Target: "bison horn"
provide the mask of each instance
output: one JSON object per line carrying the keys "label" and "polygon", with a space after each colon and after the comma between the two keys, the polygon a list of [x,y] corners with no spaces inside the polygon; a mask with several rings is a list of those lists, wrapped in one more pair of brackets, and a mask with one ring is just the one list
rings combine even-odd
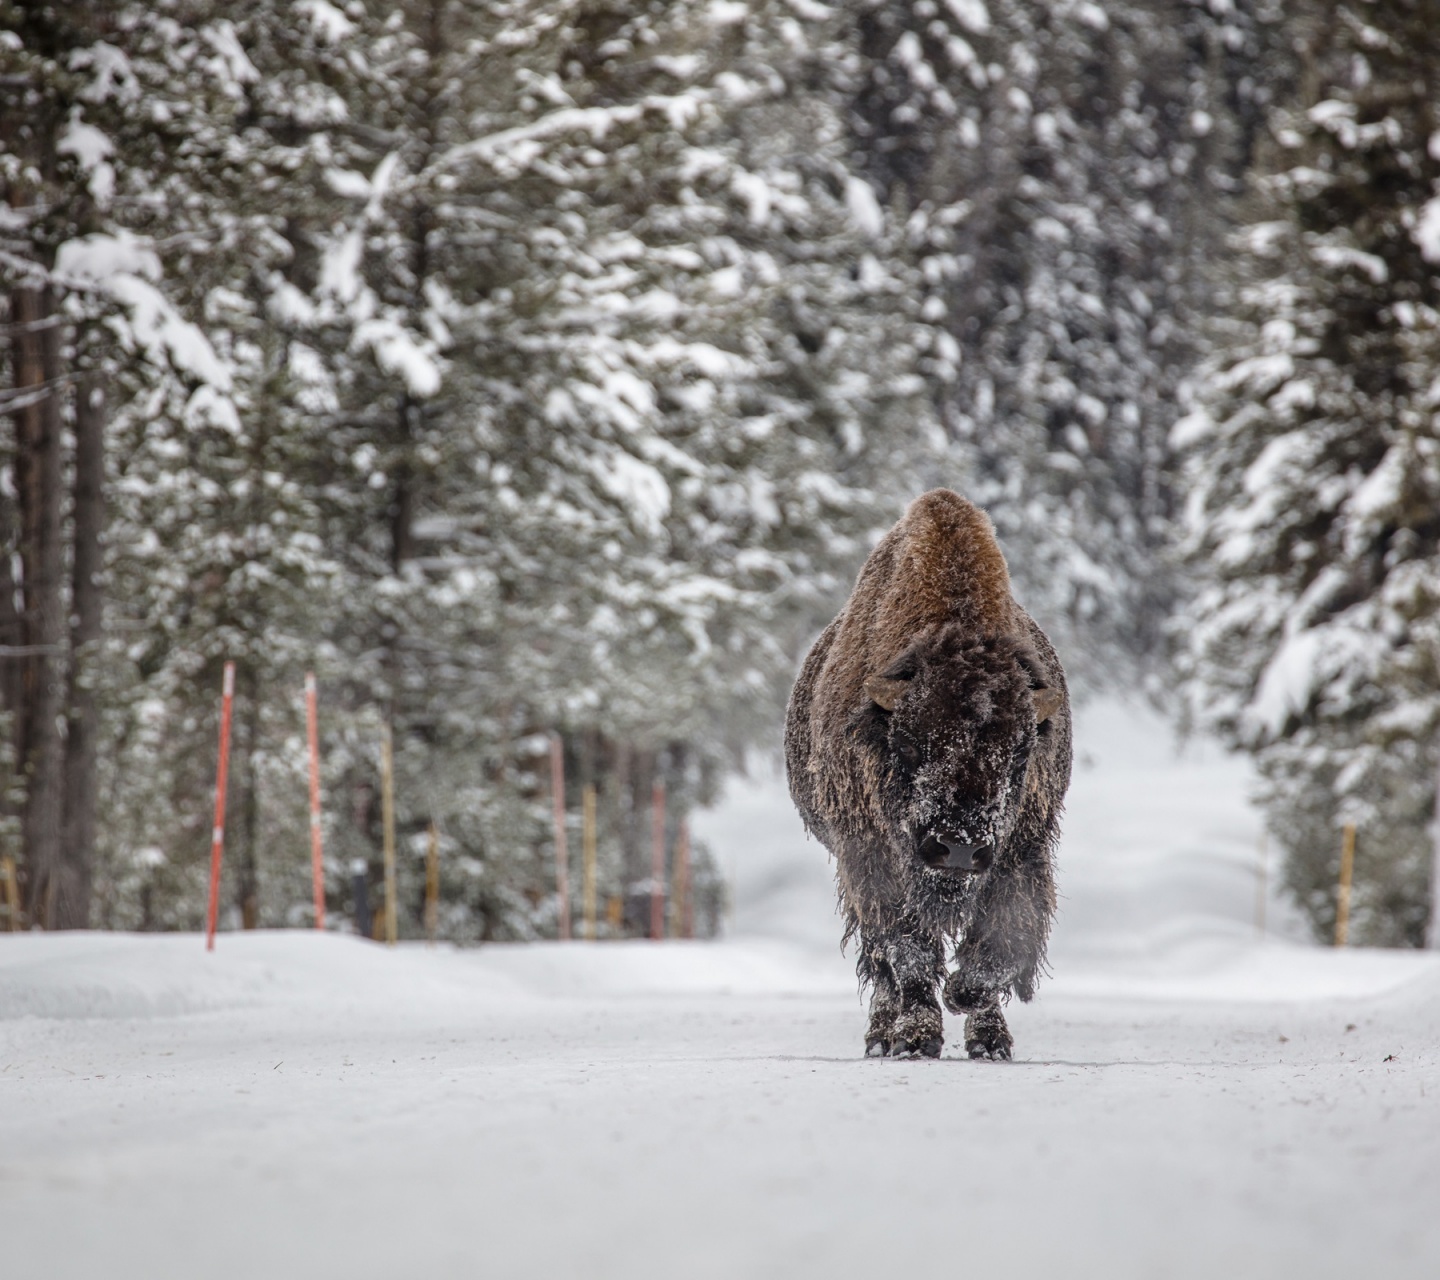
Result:
{"label": "bison horn", "polygon": [[1033,691],[1036,720],[1037,724],[1042,723],[1052,717],[1061,708],[1063,701],[1061,691],[1052,687],[1043,687]]}
{"label": "bison horn", "polygon": [[874,703],[887,711],[893,711],[909,685],[909,681],[881,676],[869,676],[864,682],[864,692]]}

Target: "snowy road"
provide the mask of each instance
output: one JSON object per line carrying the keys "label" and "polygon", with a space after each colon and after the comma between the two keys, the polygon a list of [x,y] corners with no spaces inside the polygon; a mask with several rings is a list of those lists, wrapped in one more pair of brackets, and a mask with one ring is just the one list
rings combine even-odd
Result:
{"label": "snowy road", "polygon": [[7,1277],[538,1276],[845,1277],[911,1271],[1022,1277],[1435,1277],[1440,1257],[1440,961],[1414,954],[1323,951],[1253,936],[1254,830],[1237,765],[1199,753],[1177,758],[1145,716],[1100,707],[1081,736],[1097,760],[1078,774],[1067,839],[1056,974],[1033,1006],[1011,1007],[1016,1063],[892,1062],[859,1058],[863,1018],[848,965],[836,956],[823,853],[795,839],[767,781],[737,794],[707,829],[736,878],[738,937],[721,944],[510,947],[460,953],[295,933],[224,936],[209,958],[194,937],[0,936],[0,1273]]}

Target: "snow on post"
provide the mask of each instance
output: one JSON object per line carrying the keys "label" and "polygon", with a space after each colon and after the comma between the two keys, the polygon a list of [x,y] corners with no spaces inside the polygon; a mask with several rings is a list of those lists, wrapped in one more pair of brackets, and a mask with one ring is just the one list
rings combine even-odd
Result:
{"label": "snow on post", "polygon": [[318,740],[317,691],[314,673],[306,673],[305,688],[309,766],[310,827],[313,893],[316,929],[323,930],[325,926],[325,888],[323,862],[323,839],[321,826],[320,779]]}
{"label": "snow on post", "polygon": [[564,760],[562,739],[558,733],[551,735],[550,746],[551,780],[556,866],[556,883],[558,902],[558,919],[557,932],[559,940],[569,940],[571,935],[568,870],[568,850],[565,826]]}
{"label": "snow on post", "polygon": [[587,783],[582,792],[582,820],[583,868],[582,895],[586,938],[594,942],[597,937],[597,841],[596,818],[597,789],[594,783]]}
{"label": "snow on post", "polygon": [[665,787],[663,780],[656,780],[652,793],[652,869],[651,892],[651,936],[653,940],[663,940],[665,936]]}
{"label": "snow on post", "polygon": [[218,919],[219,893],[223,848],[224,822],[235,667],[232,661],[224,663],[222,691],[222,710],[217,771],[216,800],[213,826],[207,922],[207,950],[213,950]]}
{"label": "snow on post", "polygon": [[397,913],[395,857],[395,825],[393,783],[393,739],[391,726],[386,723],[382,744],[382,779],[383,856],[385,897],[384,909],[385,941],[392,946],[397,940]]}
{"label": "snow on post", "polygon": [[1355,845],[1356,828],[1354,823],[1346,823],[1343,828],[1342,849],[1334,944],[1338,948],[1348,944],[1348,926]]}

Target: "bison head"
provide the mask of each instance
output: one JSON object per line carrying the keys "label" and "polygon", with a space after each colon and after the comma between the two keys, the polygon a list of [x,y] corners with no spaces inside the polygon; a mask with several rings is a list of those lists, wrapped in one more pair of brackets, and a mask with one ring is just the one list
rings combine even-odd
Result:
{"label": "bison head", "polygon": [[881,787],[883,816],[896,844],[908,849],[923,866],[951,876],[987,871],[1015,822],[1025,790],[1031,754],[1063,700],[1060,690],[1047,686],[1032,650],[1008,636],[978,638],[953,623],[920,640],[864,684],[865,704],[857,714],[856,727],[875,759]]}

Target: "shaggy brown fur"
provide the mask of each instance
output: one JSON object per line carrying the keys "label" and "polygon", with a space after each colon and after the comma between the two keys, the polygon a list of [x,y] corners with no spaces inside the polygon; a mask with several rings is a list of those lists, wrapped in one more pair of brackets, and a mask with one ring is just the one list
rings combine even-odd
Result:
{"label": "shaggy brown fur", "polygon": [[[866,1053],[939,1055],[944,1039],[936,987],[953,1013],[966,1013],[966,1047],[972,1056],[1009,1057],[1011,1042],[999,1004],[1013,993],[1031,999],[1055,908],[1052,860],[1071,764],[1070,715],[1063,670],[1046,636],[1011,596],[1007,567],[986,513],[950,490],[936,490],[918,497],[871,554],[844,609],[813,645],[792,693],[785,734],[790,792],[809,830],[834,854],[847,939],[859,933],[861,979],[873,988]],[[955,970],[946,977],[945,944],[952,945]]]}

